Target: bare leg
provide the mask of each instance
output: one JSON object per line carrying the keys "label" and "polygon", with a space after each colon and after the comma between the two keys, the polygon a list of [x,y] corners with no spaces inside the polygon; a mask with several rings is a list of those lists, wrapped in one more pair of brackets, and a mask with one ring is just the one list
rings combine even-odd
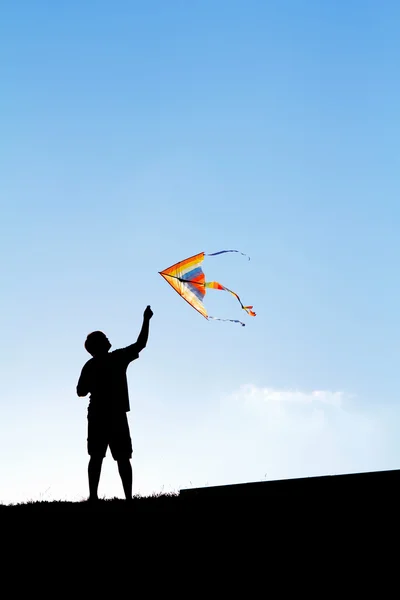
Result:
{"label": "bare leg", "polygon": [[98,496],[97,494],[100,477],[103,459],[103,457],[91,457],[89,462],[88,469],[89,486],[90,496],[89,500],[98,500]]}
{"label": "bare leg", "polygon": [[118,468],[119,472],[122,482],[126,500],[132,500],[132,469],[131,464],[129,459],[118,460]]}

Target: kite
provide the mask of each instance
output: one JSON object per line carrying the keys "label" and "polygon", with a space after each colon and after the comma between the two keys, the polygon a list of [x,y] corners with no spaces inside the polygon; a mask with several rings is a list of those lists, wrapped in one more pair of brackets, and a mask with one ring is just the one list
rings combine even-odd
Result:
{"label": "kite", "polygon": [[159,273],[175,290],[184,299],[196,310],[207,319],[235,322],[245,327],[245,324],[240,321],[235,319],[222,319],[208,315],[206,308],[203,303],[203,299],[208,288],[227,291],[237,298],[242,308],[251,316],[256,316],[252,306],[244,306],[236,293],[215,281],[210,282],[206,282],[204,273],[201,266],[205,256],[214,256],[230,252],[238,252],[244,256],[246,255],[236,250],[224,250],[210,254],[206,254],[202,252],[177,263]]}

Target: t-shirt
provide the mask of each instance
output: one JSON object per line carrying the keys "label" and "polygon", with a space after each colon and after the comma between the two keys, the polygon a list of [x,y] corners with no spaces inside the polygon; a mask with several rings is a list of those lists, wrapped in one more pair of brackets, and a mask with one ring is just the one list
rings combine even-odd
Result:
{"label": "t-shirt", "polygon": [[125,348],[119,349],[101,356],[90,359],[83,367],[77,386],[77,392],[79,396],[90,394],[89,412],[111,412],[122,411],[126,412],[130,411],[128,388],[126,373],[128,367],[131,362],[139,357],[136,343]]}

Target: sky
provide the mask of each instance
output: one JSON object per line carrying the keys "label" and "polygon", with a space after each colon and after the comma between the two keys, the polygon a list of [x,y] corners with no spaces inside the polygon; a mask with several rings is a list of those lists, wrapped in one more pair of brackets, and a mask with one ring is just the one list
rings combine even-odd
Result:
{"label": "sky", "polygon": [[[76,385],[82,366],[89,357],[82,344],[90,331],[102,329],[117,349],[136,341],[147,303],[154,309],[148,346],[128,370],[135,495],[145,495],[194,487],[399,468],[400,463],[398,381],[400,284],[397,276],[400,253],[400,155],[399,4],[394,0],[191,0],[125,0],[57,3],[41,0],[20,0],[2,5],[0,18],[0,250],[2,337],[0,358],[0,503],[34,500],[80,500],[88,497],[86,435],[88,398],[77,398]],[[247,326],[205,320],[174,292],[157,272],[192,254],[238,248],[252,259],[234,253],[204,259],[205,275],[237,292],[245,304],[253,304],[257,317],[248,317],[230,294],[209,290],[204,301],[211,315],[243,320]],[[124,497],[116,466],[108,452],[99,487],[100,497]]]}

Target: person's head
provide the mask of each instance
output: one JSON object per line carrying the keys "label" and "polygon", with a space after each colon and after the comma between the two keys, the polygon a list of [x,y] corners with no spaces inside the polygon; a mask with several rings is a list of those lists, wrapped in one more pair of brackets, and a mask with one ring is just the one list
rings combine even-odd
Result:
{"label": "person's head", "polygon": [[105,354],[108,352],[111,347],[111,343],[109,341],[107,337],[103,332],[99,331],[95,331],[88,335],[84,344],[86,349],[93,357]]}

